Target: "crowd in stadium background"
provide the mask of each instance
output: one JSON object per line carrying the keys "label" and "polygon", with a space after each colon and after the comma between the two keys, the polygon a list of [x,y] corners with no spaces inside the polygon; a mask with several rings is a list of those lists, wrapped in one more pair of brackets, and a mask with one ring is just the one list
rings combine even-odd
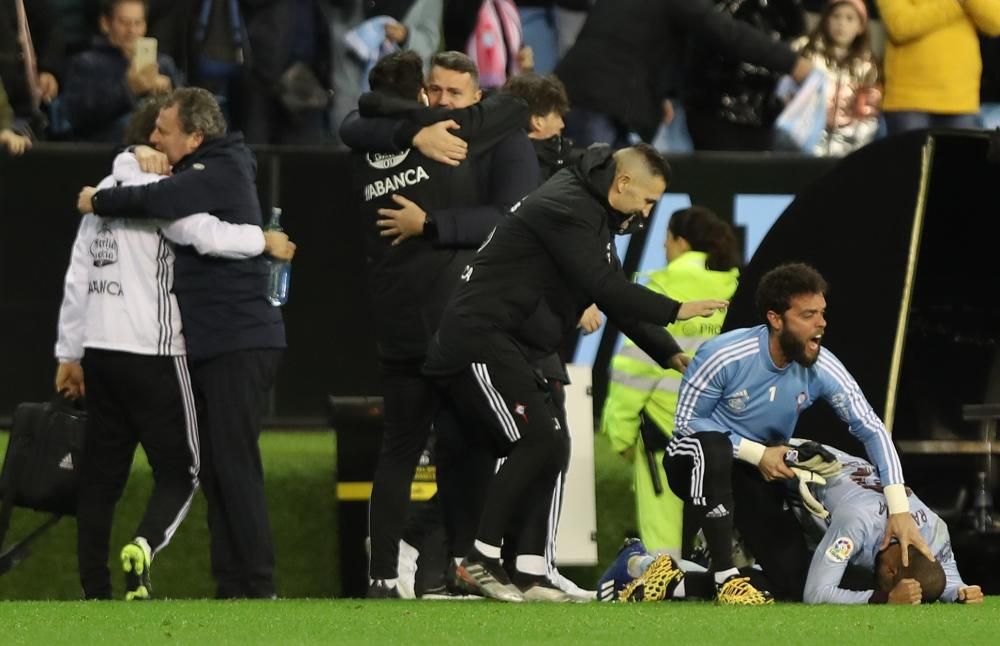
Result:
{"label": "crowd in stadium background", "polygon": [[[120,142],[123,123],[140,98],[186,84],[209,88],[220,100],[232,127],[245,133],[250,144],[319,144],[338,146],[337,128],[366,86],[365,74],[378,55],[404,47],[428,60],[438,50],[469,52],[481,67],[485,87],[494,88],[521,71],[558,74],[569,90],[568,136],[582,146],[597,140],[622,142],[642,138],[671,153],[695,150],[766,150],[772,146],[771,127],[783,107],[773,94],[780,75],[792,71],[791,52],[749,54],[739,46],[740,33],[727,27],[717,31],[718,14],[727,14],[772,40],[785,42],[831,76],[827,134],[841,140],[809,152],[840,155],[889,130],[935,125],[991,125],[1000,96],[1000,50],[994,37],[1000,32],[996,6],[988,0],[958,0],[927,3],[916,10],[904,0],[854,0],[837,5],[861,36],[843,52],[832,47],[823,17],[835,8],[821,0],[701,0],[694,2],[495,0],[281,0],[268,2],[215,0],[105,2],[101,0],[6,0],[0,4],[0,76],[7,94],[0,102],[0,127],[7,150],[20,152],[33,140]],[[141,70],[134,65],[137,38],[146,36],[158,42]],[[911,113],[935,115],[930,121]]]}

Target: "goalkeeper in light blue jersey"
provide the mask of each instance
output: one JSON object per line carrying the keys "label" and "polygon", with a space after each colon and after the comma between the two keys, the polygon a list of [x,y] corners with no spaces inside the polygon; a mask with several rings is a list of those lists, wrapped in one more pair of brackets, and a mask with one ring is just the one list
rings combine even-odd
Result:
{"label": "goalkeeper in light blue jersey", "polygon": [[810,555],[794,515],[783,507],[785,493],[779,482],[796,477],[791,467],[801,466],[832,473],[840,470],[834,459],[815,450],[787,446],[801,412],[818,400],[826,400],[864,446],[884,483],[890,516],[884,542],[895,536],[904,547],[913,544],[919,551],[933,558],[910,513],[900,462],[886,429],[845,367],[821,342],[826,329],[826,282],[814,268],[804,264],[786,264],[770,271],[761,279],[756,296],[758,309],[766,324],[728,332],[702,344],[684,374],[679,393],[674,433],[663,460],[671,490],[691,506],[685,517],[697,526],[684,529],[689,535],[701,527],[711,554],[720,602],[727,603],[727,585],[741,579],[730,556],[734,525],[771,581],[772,591],[761,591],[763,603],[772,598],[801,601]]}
{"label": "goalkeeper in light blue jersey", "polygon": [[[811,561],[804,593],[805,603],[859,604],[864,603],[919,603],[939,600],[948,602],[981,603],[983,596],[980,586],[966,584],[961,577],[952,549],[950,536],[946,523],[914,494],[907,489],[911,515],[934,555],[936,562],[929,560],[911,547],[908,566],[902,566],[900,545],[894,542],[884,549],[882,543],[886,528],[887,506],[882,483],[873,464],[828,446],[842,466],[840,472],[825,479],[826,484],[811,489],[814,499],[830,514],[825,520],[804,511],[799,514],[807,528],[821,536]],[[849,564],[874,572],[873,590],[859,591],[840,588],[841,580]]]}

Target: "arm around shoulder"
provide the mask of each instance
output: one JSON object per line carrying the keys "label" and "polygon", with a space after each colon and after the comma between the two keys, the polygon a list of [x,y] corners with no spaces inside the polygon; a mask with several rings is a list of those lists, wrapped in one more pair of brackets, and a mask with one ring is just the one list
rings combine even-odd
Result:
{"label": "arm around shoulder", "polygon": [[403,119],[384,117],[362,117],[356,109],[348,114],[340,126],[339,133],[341,140],[352,150],[363,152],[390,153],[399,153],[409,147],[412,140],[421,127]]}
{"label": "arm around shoulder", "polygon": [[162,229],[164,235],[175,244],[193,246],[199,254],[231,259],[243,259],[256,256],[263,252],[265,247],[265,238],[260,227],[249,224],[236,224],[222,221],[206,212],[188,216],[166,224]]}

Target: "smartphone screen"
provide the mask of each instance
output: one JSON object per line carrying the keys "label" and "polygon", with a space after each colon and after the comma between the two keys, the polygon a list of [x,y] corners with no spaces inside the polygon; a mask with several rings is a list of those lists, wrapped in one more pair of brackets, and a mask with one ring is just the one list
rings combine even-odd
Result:
{"label": "smartphone screen", "polygon": [[135,54],[132,61],[133,68],[141,69],[150,64],[156,63],[157,59],[157,42],[156,38],[148,37],[142,37],[137,39],[135,49]]}

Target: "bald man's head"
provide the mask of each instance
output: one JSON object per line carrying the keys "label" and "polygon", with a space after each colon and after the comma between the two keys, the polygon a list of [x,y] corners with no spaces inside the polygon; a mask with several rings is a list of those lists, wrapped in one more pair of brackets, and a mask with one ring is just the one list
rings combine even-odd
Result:
{"label": "bald man's head", "polygon": [[643,143],[617,151],[614,155],[615,163],[615,175],[609,191],[608,200],[612,208],[626,215],[626,224],[635,217],[648,218],[653,208],[667,188],[671,175],[671,170],[663,156],[651,146]]}
{"label": "bald man's head", "polygon": [[902,550],[900,544],[894,543],[877,554],[875,564],[875,572],[876,584],[879,591],[889,592],[903,579],[914,579],[920,584],[923,604],[938,600],[943,593],[947,582],[943,568],[939,561],[931,561],[912,545],[908,546],[908,566],[902,566]]}

